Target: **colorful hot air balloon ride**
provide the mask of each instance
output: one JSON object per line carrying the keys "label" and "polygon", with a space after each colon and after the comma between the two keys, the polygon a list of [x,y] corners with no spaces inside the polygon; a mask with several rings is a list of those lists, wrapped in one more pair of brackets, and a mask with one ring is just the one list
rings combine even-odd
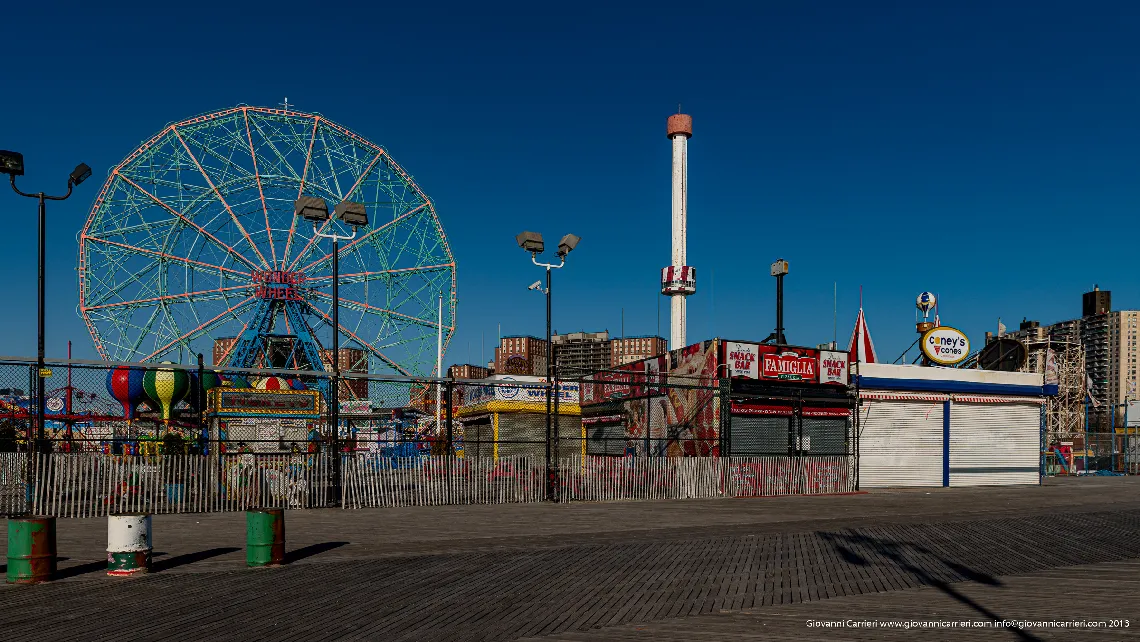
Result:
{"label": "colorful hot air balloon ride", "polygon": [[118,366],[108,371],[106,381],[106,387],[110,395],[123,406],[124,418],[128,421],[133,420],[136,406],[143,400],[144,392],[144,370],[136,367]]}
{"label": "colorful hot air balloon ride", "polygon": [[185,370],[170,368],[155,368],[147,370],[143,378],[143,387],[146,394],[152,401],[158,405],[163,420],[168,423],[173,409],[180,401],[184,399],[189,391],[189,384],[190,378]]}

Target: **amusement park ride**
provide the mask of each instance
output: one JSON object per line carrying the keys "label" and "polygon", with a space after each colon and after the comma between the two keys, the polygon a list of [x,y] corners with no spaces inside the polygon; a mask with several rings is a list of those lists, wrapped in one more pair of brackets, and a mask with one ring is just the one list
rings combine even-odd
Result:
{"label": "amusement park ride", "polygon": [[[456,264],[432,202],[383,148],[322,116],[298,111],[240,106],[171,124],[136,149],[111,171],[79,236],[79,309],[100,355],[108,361],[193,363],[197,354],[212,354],[215,345],[228,345],[213,366],[331,370],[335,358],[330,348],[339,343],[367,356],[367,372],[426,377],[436,368],[436,334],[442,325],[445,342],[454,334]],[[295,203],[306,199],[362,205],[364,220],[332,216],[312,225],[295,212]],[[352,226],[358,233],[336,253],[320,251],[320,238]],[[447,298],[442,322],[435,320],[437,296]],[[334,285],[339,285],[339,307],[333,310]]]}

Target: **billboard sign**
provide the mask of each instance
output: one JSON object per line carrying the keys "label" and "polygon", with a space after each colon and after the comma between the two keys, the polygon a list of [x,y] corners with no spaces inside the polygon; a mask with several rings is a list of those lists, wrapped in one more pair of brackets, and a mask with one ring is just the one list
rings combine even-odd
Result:
{"label": "billboard sign", "polygon": [[939,365],[953,365],[963,361],[970,355],[970,346],[969,341],[965,334],[956,328],[945,326],[937,326],[924,333],[920,341],[921,349],[924,356],[932,362]]}
{"label": "billboard sign", "polygon": [[819,359],[819,379],[821,383],[845,385],[849,384],[849,353],[845,352],[831,351],[821,351]]}
{"label": "billboard sign", "polygon": [[[476,405],[492,401],[521,402],[540,402],[545,403],[548,396],[546,382],[515,382],[511,377],[504,377],[500,385],[485,385],[472,390],[470,395],[466,395],[462,403],[467,406]],[[579,400],[579,384],[575,382],[564,382],[559,382],[558,399],[560,403],[578,404]]]}
{"label": "billboard sign", "polygon": [[818,374],[817,370],[818,358],[815,351],[781,347],[775,349],[762,355],[760,374],[763,379],[812,382],[817,380]]}
{"label": "billboard sign", "polygon": [[320,418],[320,393],[316,391],[276,391],[251,389],[213,388],[209,393],[214,415],[235,417],[264,415],[269,416],[291,416]]}
{"label": "billboard sign", "polygon": [[759,362],[760,346],[756,344],[726,341],[724,344],[726,369],[729,377],[745,377],[753,379],[759,379]]}

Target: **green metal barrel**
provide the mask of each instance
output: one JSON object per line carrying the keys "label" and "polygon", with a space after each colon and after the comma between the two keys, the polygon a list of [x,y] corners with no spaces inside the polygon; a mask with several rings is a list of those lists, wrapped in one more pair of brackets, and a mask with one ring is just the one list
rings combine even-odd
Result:
{"label": "green metal barrel", "polygon": [[44,516],[9,517],[8,525],[6,581],[9,583],[30,584],[48,581],[55,575],[57,567],[56,526],[55,517]]}
{"label": "green metal barrel", "polygon": [[284,510],[276,507],[266,509],[251,509],[246,511],[247,533],[247,566],[252,567],[258,567],[283,564],[285,556],[285,543]]}

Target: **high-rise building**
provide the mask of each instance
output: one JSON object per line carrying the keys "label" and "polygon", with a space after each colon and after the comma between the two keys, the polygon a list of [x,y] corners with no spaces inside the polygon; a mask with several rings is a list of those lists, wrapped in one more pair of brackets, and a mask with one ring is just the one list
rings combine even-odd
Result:
{"label": "high-rise building", "polygon": [[[1123,411],[1120,406],[1126,401],[1140,399],[1138,364],[1140,357],[1137,333],[1140,311],[1111,311],[1111,292],[1095,286],[1093,290],[1082,295],[1082,317],[1053,324],[1044,328],[1032,321],[1023,322],[1021,328],[1008,336],[1022,340],[1032,349],[1044,345],[1056,351],[1064,350],[1066,346],[1079,344],[1083,351],[1085,379],[1084,384],[1093,403],[1088,410],[1090,428],[1097,430],[1108,430],[1112,424],[1111,411],[1115,407],[1117,423],[1123,420]],[[1031,354],[1030,361],[1032,366],[1035,355]]]}
{"label": "high-rise building", "polygon": [[1088,317],[1100,314],[1107,314],[1111,309],[1111,291],[1101,291],[1098,286],[1094,286],[1094,291],[1083,293],[1082,300],[1082,317]]}
{"label": "high-rise building", "polygon": [[611,367],[616,367],[647,358],[662,355],[668,352],[666,339],[659,336],[636,336],[630,337],[615,338],[610,342],[611,358]]}
{"label": "high-rise building", "polygon": [[545,377],[547,361],[546,354],[547,344],[545,340],[531,336],[507,336],[500,339],[500,346],[495,349],[494,369],[496,374],[538,376]]}
{"label": "high-rise building", "polygon": [[[1140,353],[1138,349],[1137,326],[1140,319],[1140,311],[1118,311],[1109,313],[1109,362],[1114,365],[1109,370],[1107,393],[1112,404],[1123,404],[1126,400],[1138,400],[1137,379],[1138,357]],[[1116,425],[1120,425],[1123,418],[1123,410],[1118,410]]]}
{"label": "high-rise building", "polygon": [[611,341],[607,331],[601,332],[577,332],[552,336],[555,358],[559,376],[565,378],[576,378],[611,368]]}

